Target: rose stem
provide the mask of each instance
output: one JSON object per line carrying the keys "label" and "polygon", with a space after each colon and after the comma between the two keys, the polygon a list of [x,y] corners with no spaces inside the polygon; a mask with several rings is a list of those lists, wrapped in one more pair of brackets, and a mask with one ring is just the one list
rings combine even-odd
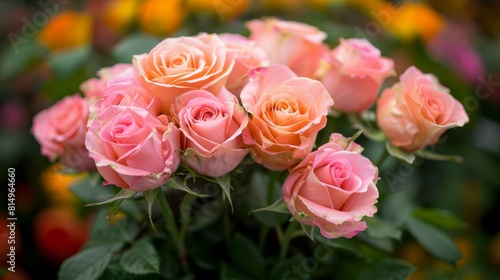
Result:
{"label": "rose stem", "polygon": [[279,257],[279,261],[283,261],[285,258],[287,254],[289,246],[290,241],[291,241],[294,230],[297,228],[298,222],[296,221],[292,221],[288,226],[285,232],[283,237],[283,241],[281,245]]}
{"label": "rose stem", "polygon": [[[279,176],[279,172],[275,171],[269,171],[268,180],[267,193],[267,197],[266,206],[270,206],[273,202],[274,190],[274,185]],[[263,252],[265,245],[268,233],[269,233],[269,227],[265,225],[264,224],[261,228],[259,238],[259,249],[261,253]]]}
{"label": "rose stem", "polygon": [[157,195],[157,197],[161,211],[165,219],[166,223],[166,227],[171,237],[173,242],[176,246],[177,250],[184,272],[187,273],[189,272],[189,268],[186,256],[186,251],[183,242],[180,241],[178,229],[174,217],[173,213],[165,197],[164,193],[160,190]]}
{"label": "rose stem", "polygon": [[381,155],[377,161],[375,165],[378,168],[380,168],[383,162],[384,162],[388,155],[387,149],[384,146],[384,148]]}

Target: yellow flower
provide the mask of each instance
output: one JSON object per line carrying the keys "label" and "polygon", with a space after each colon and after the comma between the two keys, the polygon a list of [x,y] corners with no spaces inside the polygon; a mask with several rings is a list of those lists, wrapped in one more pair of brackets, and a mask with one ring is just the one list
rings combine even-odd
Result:
{"label": "yellow flower", "polygon": [[233,19],[242,15],[248,10],[251,2],[251,0],[187,0],[186,5],[190,12],[196,13],[201,12],[211,13],[217,15],[221,21]]}
{"label": "yellow flower", "polygon": [[51,50],[60,50],[85,44],[90,42],[92,33],[92,19],[88,14],[70,10],[66,10],[58,14],[47,23],[40,32],[37,40]]}
{"label": "yellow flower", "polygon": [[172,33],[179,29],[185,17],[185,12],[180,0],[171,0],[167,1],[163,0],[147,0],[143,2],[140,10],[139,21],[140,26],[143,31],[155,35],[164,36]]}
{"label": "yellow flower", "polygon": [[105,24],[113,30],[122,32],[126,30],[132,24],[135,19],[137,15],[138,5],[139,5],[138,0],[113,0],[107,5],[103,16],[103,20]]}

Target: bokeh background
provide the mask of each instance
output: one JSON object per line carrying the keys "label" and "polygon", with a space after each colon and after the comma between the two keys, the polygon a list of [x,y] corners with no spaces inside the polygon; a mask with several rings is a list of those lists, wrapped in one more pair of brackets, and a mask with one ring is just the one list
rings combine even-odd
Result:
{"label": "bokeh background", "polygon": [[85,241],[93,213],[69,191],[69,186],[82,175],[61,173],[61,166],[51,163],[39,153],[40,148],[30,132],[33,116],[64,96],[78,92],[80,83],[94,75],[98,69],[120,62],[131,63],[131,55],[145,52],[168,36],[192,35],[201,32],[230,32],[248,34],[244,24],[248,19],[272,16],[309,23],[328,33],[327,43],[334,47],[340,38],[362,37],[371,41],[383,54],[395,60],[398,74],[414,64],[424,72],[434,73],[459,101],[463,103],[471,120],[465,127],[447,132],[435,149],[439,152],[462,155],[463,164],[425,160],[417,168],[399,170],[397,163],[392,167],[403,178],[391,184],[391,191],[408,193],[417,203],[426,207],[444,209],[443,215],[454,215],[464,221],[451,232],[464,256],[456,270],[433,258],[412,238],[403,238],[395,254],[418,268],[410,279],[500,279],[500,19],[500,0],[412,1],[356,0],[89,0],[64,0],[4,1],[0,4],[0,161],[2,181],[5,187],[1,187],[0,234],[0,275],[5,273],[7,265],[7,169],[16,168],[16,273],[5,274],[4,279],[54,279],[62,261],[78,251]]}

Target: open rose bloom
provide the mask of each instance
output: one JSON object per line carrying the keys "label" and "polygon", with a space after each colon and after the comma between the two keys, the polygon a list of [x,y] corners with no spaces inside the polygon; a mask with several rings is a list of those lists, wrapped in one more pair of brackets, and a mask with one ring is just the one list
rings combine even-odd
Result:
{"label": "open rose bloom", "polygon": [[255,69],[250,75],[250,81],[242,91],[240,96],[244,107],[251,115],[250,121],[243,133],[243,140],[250,148],[251,154],[255,161],[272,170],[284,170],[294,166],[304,158],[313,148],[317,134],[326,124],[326,116],[333,101],[321,83],[315,80],[298,76],[286,66],[277,64],[268,67]]}
{"label": "open rose bloom", "polygon": [[378,179],[378,171],[371,161],[358,153],[359,145],[354,143],[346,150],[344,146],[347,139],[336,134],[330,142],[320,147],[315,151],[306,156],[302,162],[292,169],[283,184],[282,193],[285,201],[290,211],[299,222],[319,227],[322,235],[327,238],[345,237],[350,238],[366,228],[366,223],[361,220],[364,216],[372,216],[376,211],[375,203],[378,197],[378,191],[375,185]]}
{"label": "open rose bloom", "polygon": [[227,80],[233,68],[235,62],[234,58],[236,53],[227,50],[225,45],[216,34],[209,34],[203,33],[196,36],[189,37],[167,38],[152,49],[149,53],[134,56],[133,63],[136,75],[143,86],[161,101],[161,112],[165,114],[170,114],[170,108],[176,97],[183,93],[195,89],[200,89],[208,91],[215,95],[219,93],[221,87],[226,85]]}
{"label": "open rose bloom", "polygon": [[59,158],[63,164],[69,167],[82,170],[90,170],[95,168],[93,161],[89,157],[87,149],[85,147],[85,135],[87,131],[87,123],[89,112],[87,101],[77,94],[66,97],[49,108],[37,114],[33,121],[32,132],[37,140],[41,147],[41,153],[46,156],[52,161],[54,161]]}
{"label": "open rose bloom", "polygon": [[376,100],[380,88],[384,79],[394,74],[394,64],[392,59],[381,57],[380,51],[365,39],[341,39],[340,44],[324,56],[320,78],[323,83],[335,102],[333,109],[340,112],[349,113],[361,113],[371,107]]}
{"label": "open rose bloom", "polygon": [[135,191],[147,191],[161,186],[174,174],[180,163],[180,156],[178,152],[180,148],[180,134],[178,128],[171,123],[165,115],[155,117],[146,110],[142,108],[131,106],[121,106],[113,105],[100,113],[90,126],[85,142],[90,155],[94,159],[98,170],[108,184],[112,184],[117,186]]}
{"label": "open rose bloom", "polygon": [[309,77],[313,78],[319,67],[321,58],[327,53],[328,48],[323,42],[326,37],[326,33],[313,26],[302,23],[290,21],[286,21],[274,18],[268,18],[261,20],[250,20],[246,25],[250,32],[250,37],[256,44],[264,49],[268,56],[270,63],[276,63],[286,65],[299,76]]}
{"label": "open rose bloom", "polygon": [[430,74],[424,74],[415,67],[410,67],[400,76],[400,82],[395,85],[391,88],[385,89],[377,103],[377,122],[379,126],[389,139],[393,145],[399,147],[408,152],[416,151],[430,145],[434,145],[442,134],[448,129],[455,127],[460,127],[467,123],[469,119],[461,103],[456,100],[449,92],[447,88],[443,87],[438,81],[436,77]]}
{"label": "open rose bloom", "polygon": [[172,107],[172,116],[182,132],[182,148],[184,152],[182,160],[188,167],[200,174],[213,177],[225,175],[238,166],[242,159],[249,153],[243,141],[242,132],[248,122],[247,112],[238,104],[238,99],[223,87],[217,97],[209,92],[201,90],[193,90],[178,97]]}

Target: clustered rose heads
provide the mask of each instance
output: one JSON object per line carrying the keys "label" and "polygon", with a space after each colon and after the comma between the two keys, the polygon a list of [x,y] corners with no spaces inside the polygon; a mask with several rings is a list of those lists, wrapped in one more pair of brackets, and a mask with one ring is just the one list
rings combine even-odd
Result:
{"label": "clustered rose heads", "polygon": [[[35,116],[32,130],[41,147],[41,154],[77,169],[97,168],[107,184],[135,191],[146,191],[160,187],[175,174],[181,164],[201,176],[217,177],[225,175],[237,168],[247,155],[257,163],[271,170],[290,172],[283,185],[282,193],[289,210],[299,222],[319,227],[322,235],[328,238],[343,237],[350,238],[366,228],[363,217],[376,213],[378,169],[362,154],[363,147],[340,134],[334,132],[327,143],[314,150],[317,135],[327,124],[329,110],[359,115],[377,103],[377,122],[392,144],[412,153],[434,143],[446,129],[466,124],[468,118],[463,108],[432,75],[424,74],[412,67],[400,76],[400,82],[385,90],[377,102],[377,96],[384,79],[394,74],[393,60],[381,56],[379,50],[364,39],[341,39],[339,45],[331,50],[323,42],[327,35],[315,27],[301,23],[269,18],[247,22],[250,33],[249,38],[236,34],[205,34],[165,39],[147,53],[135,55],[131,64],[120,64],[98,71],[98,77],[82,82],[81,89],[85,98],[75,95],[67,97]],[[75,157],[75,150],[82,159],[78,164],[67,160]]]}

